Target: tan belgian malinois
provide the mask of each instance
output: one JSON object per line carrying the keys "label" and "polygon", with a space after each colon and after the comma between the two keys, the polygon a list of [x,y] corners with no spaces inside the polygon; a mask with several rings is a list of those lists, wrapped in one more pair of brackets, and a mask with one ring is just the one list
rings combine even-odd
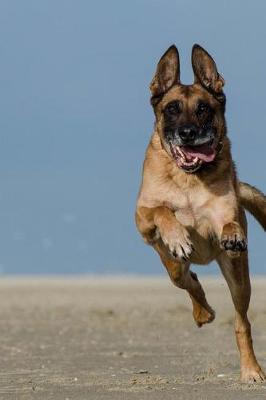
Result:
{"label": "tan belgian malinois", "polygon": [[235,333],[241,361],[241,378],[243,382],[263,381],[266,377],[256,359],[253,349],[250,324],[247,315],[251,292],[248,266],[247,243],[247,225],[244,208],[251,212],[266,230],[266,198],[260,191],[249,185],[238,181],[230,149],[230,142],[226,134],[224,80],[218,72],[213,58],[199,45],[194,45],[192,51],[192,65],[195,77],[194,85],[183,85],[180,81],[180,67],[178,49],[172,45],[159,61],[155,75],[150,86],[152,96],[151,101],[156,116],[155,129],[147,149],[144,163],[142,183],[137,203],[136,216],[137,227],[146,243],[152,245],[159,255],[174,285],[187,290],[193,305],[193,316],[198,326],[211,322],[216,315],[208,303],[201,285],[196,274],[190,271],[190,263],[206,264],[213,260],[217,261],[228,284],[236,311],[235,322]]}

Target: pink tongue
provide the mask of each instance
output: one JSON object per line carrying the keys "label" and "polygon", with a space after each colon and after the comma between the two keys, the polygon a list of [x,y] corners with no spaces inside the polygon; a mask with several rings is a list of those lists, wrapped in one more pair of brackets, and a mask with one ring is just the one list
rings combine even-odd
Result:
{"label": "pink tongue", "polygon": [[184,154],[187,160],[187,161],[191,161],[196,157],[205,162],[211,162],[215,159],[216,153],[215,149],[211,146],[207,144],[202,145],[194,147],[186,146],[182,146],[181,150]]}

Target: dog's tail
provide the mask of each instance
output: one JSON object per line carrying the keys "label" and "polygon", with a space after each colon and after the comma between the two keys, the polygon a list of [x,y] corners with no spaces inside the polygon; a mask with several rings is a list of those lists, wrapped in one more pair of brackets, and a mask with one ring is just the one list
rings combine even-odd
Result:
{"label": "dog's tail", "polygon": [[244,208],[251,213],[266,231],[266,197],[261,191],[254,187],[246,183],[240,182],[239,189],[240,201]]}

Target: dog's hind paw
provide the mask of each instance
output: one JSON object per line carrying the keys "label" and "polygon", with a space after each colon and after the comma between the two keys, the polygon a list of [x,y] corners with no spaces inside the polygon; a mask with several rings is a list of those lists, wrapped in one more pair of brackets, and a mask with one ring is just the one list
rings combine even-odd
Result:
{"label": "dog's hind paw", "polygon": [[193,316],[196,323],[198,327],[203,327],[201,326],[207,323],[211,323],[215,318],[215,313],[210,306],[208,310],[204,308],[201,306],[198,307],[194,307],[193,312]]}
{"label": "dog's hind paw", "polygon": [[251,368],[248,368],[242,369],[241,374],[241,382],[244,383],[258,383],[265,382],[266,380],[266,376],[262,369],[258,366],[255,367],[250,369]]}

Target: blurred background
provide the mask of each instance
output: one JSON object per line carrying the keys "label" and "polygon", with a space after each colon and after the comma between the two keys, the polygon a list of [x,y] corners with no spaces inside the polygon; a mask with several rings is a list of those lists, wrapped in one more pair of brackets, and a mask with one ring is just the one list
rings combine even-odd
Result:
{"label": "blurred background", "polygon": [[[259,0],[251,2],[214,0],[136,0],[132,1],[118,0],[109,1],[63,0],[1,0],[0,5],[0,225],[0,273],[5,274],[66,274],[81,273],[134,274],[165,273],[154,251],[143,243],[135,228],[134,210],[141,177],[142,161],[153,127],[154,116],[149,103],[149,87],[158,59],[173,42],[178,46],[181,58],[182,83],[191,83],[193,79],[190,61],[191,47],[196,41],[212,54],[226,82],[228,131],[232,141],[232,150],[240,178],[257,186],[266,193],[265,161],[266,131],[266,44],[266,2]],[[264,274],[266,270],[263,259],[265,236],[260,226],[249,217],[250,225],[249,241],[251,270],[254,274]],[[218,268],[214,264],[199,269],[203,273],[218,273]]]}

